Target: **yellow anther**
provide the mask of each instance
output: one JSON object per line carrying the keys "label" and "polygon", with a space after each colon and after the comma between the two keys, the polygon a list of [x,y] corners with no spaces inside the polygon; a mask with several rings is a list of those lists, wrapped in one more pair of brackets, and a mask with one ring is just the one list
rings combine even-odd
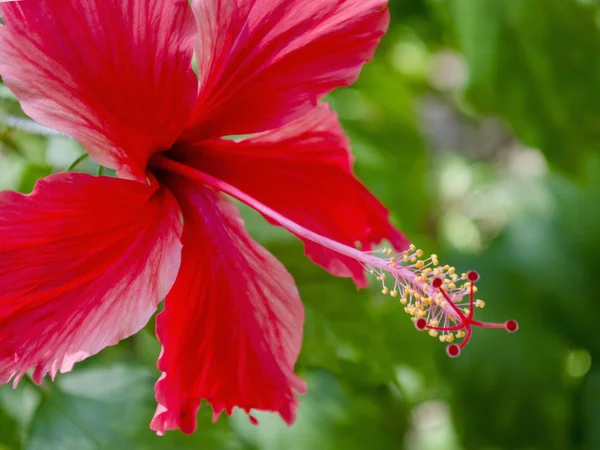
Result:
{"label": "yellow anther", "polygon": [[404,309],[405,313],[410,314],[408,307],[405,307]]}
{"label": "yellow anther", "polygon": [[440,343],[441,342],[445,342],[446,340],[446,336],[442,334],[442,335],[439,336]]}
{"label": "yellow anther", "polygon": [[423,268],[422,275],[426,276],[428,274],[432,272],[432,269],[430,268],[425,268],[424,270]]}
{"label": "yellow anther", "polygon": [[417,262],[417,258],[418,257],[414,256],[410,258],[410,261],[413,263]]}
{"label": "yellow anther", "polygon": [[409,247],[409,251],[411,252],[415,252],[416,248],[417,247],[413,244],[412,243]]}
{"label": "yellow anther", "polygon": [[459,279],[458,275],[456,274],[452,274],[451,277],[452,281],[455,282]]}
{"label": "yellow anther", "polygon": [[415,253],[418,258],[419,256],[419,258],[423,256],[423,251],[419,249],[415,251]]}
{"label": "yellow anther", "polygon": [[429,333],[429,335],[433,337],[437,337],[438,335],[438,331],[436,330],[430,329],[428,333]]}
{"label": "yellow anther", "polygon": [[450,306],[449,305],[448,301],[445,300],[441,302],[441,306],[444,307]]}
{"label": "yellow anther", "polygon": [[407,303],[407,298],[403,296],[402,298],[401,296],[400,303],[406,305]]}
{"label": "yellow anther", "polygon": [[386,274],[384,273],[382,273],[380,278],[382,279],[380,280],[384,280],[382,281],[386,280]]}
{"label": "yellow anther", "polygon": [[436,276],[440,274],[440,268],[435,268],[434,270],[433,268],[432,275],[435,276]]}
{"label": "yellow anther", "polygon": [[454,334],[452,333],[450,333],[447,335],[446,342],[450,343],[454,341]]}
{"label": "yellow anther", "polygon": [[398,295],[398,291],[394,289],[394,290],[391,291],[390,294],[392,297],[396,297]]}
{"label": "yellow anther", "polygon": [[476,293],[478,292],[478,289],[475,285],[473,288],[473,292]]}
{"label": "yellow anther", "polygon": [[384,287],[381,292],[385,295],[389,293],[389,289],[386,287]]}
{"label": "yellow anther", "polygon": [[408,262],[409,258],[408,255],[405,254],[403,257],[403,259],[405,263]]}
{"label": "yellow anther", "polygon": [[431,260],[434,266],[437,266],[439,264],[439,260],[437,255],[436,254],[432,254],[431,256]]}
{"label": "yellow anther", "polygon": [[422,269],[424,267],[425,263],[421,260],[419,260],[418,262],[417,260],[416,267],[418,269]]}
{"label": "yellow anther", "polygon": [[439,323],[439,321],[435,319],[433,319],[429,321],[429,325],[433,327],[436,327]]}
{"label": "yellow anther", "polygon": [[452,289],[456,289],[456,285],[454,283],[450,282],[449,284],[448,282],[448,288]]}
{"label": "yellow anther", "polygon": [[416,282],[420,282],[424,281],[423,277],[420,276],[415,279]]}
{"label": "yellow anther", "polygon": [[391,262],[395,262],[396,261],[396,257],[392,257],[388,260]]}
{"label": "yellow anther", "polygon": [[455,274],[456,269],[454,268],[456,267],[451,267],[448,269],[448,273],[451,274]]}
{"label": "yellow anther", "polygon": [[448,271],[450,268],[450,266],[448,265],[444,265],[443,268],[444,271]]}
{"label": "yellow anther", "polygon": [[461,279],[463,280],[467,280],[468,278],[467,274],[466,273],[462,273],[461,275]]}
{"label": "yellow anther", "polygon": [[474,302],[475,306],[479,308],[484,308],[485,306],[485,302],[482,300],[479,299]]}
{"label": "yellow anther", "polygon": [[469,308],[465,308],[467,307],[463,308],[463,312],[466,314],[469,314],[470,311]]}

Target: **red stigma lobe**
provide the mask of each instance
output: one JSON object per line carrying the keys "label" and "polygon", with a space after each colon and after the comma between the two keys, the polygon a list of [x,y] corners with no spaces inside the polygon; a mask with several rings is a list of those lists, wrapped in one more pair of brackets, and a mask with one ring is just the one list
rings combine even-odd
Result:
{"label": "red stigma lobe", "polygon": [[415,323],[415,327],[420,331],[422,331],[426,329],[427,327],[427,320],[423,318],[418,318]]}
{"label": "red stigma lobe", "polygon": [[456,344],[452,344],[448,346],[446,350],[449,357],[450,356],[451,358],[455,358],[459,356],[461,351],[461,347],[458,345]]}

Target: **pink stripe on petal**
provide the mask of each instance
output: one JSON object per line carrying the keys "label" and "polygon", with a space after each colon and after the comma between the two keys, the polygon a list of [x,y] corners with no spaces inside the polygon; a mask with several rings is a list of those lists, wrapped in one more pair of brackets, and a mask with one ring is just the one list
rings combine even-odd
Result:
{"label": "pink stripe on petal", "polygon": [[252,409],[277,412],[289,425],[294,421],[297,399],[294,394],[303,394],[306,389],[305,383],[295,375],[293,369],[301,347],[304,313],[293,278],[274,257],[250,238],[234,205],[212,189],[172,175],[167,182],[182,206],[185,219],[182,267],[174,287],[165,301],[165,310],[157,317],[157,334],[164,347],[158,366],[163,373],[155,388],[159,405],[150,428],[161,434],[168,430],[179,428],[185,433],[192,433],[196,427],[196,413],[202,398],[212,405],[216,419],[223,410],[230,415],[236,406],[249,413]]}
{"label": "pink stripe on petal", "polygon": [[[383,239],[387,239],[399,250],[403,250],[410,245],[406,237],[390,224],[388,211],[364,186],[352,172],[352,157],[349,151],[349,144],[335,114],[327,104],[321,104],[309,114],[279,129],[263,133],[242,141],[218,140],[204,141],[176,147],[171,154],[175,159],[232,185],[300,225],[316,233],[352,247],[359,243],[361,250],[369,250]],[[305,239],[306,254],[315,262],[337,276],[352,277],[359,286],[366,286],[364,270],[360,262]]]}
{"label": "pink stripe on petal", "polygon": [[105,166],[119,170],[121,175],[145,181],[145,168],[148,158],[155,152],[169,148],[178,136],[189,117],[197,94],[197,79],[191,68],[193,41],[196,30],[188,0],[33,0],[14,3],[4,3],[0,7],[6,26],[0,26],[0,74],[19,99],[25,112],[39,123],[70,135],[81,142],[94,159]]}
{"label": "pink stripe on petal", "polygon": [[34,381],[39,382],[46,373],[69,372],[75,363],[135,333],[145,325],[175,281],[181,258],[181,226],[179,209],[171,194],[165,189],[157,190],[141,183],[105,177],[97,178],[82,174],[58,174],[40,181],[30,196],[9,192],[0,192],[0,384],[6,383],[16,375],[17,379],[34,366]]}
{"label": "pink stripe on petal", "polygon": [[185,140],[229,135],[248,134],[276,128],[310,111],[321,97],[337,87],[349,85],[355,81],[363,64],[371,58],[380,39],[387,29],[390,20],[385,0],[193,0],[193,7],[199,31],[196,46],[200,79],[200,96],[189,128],[185,134]]}

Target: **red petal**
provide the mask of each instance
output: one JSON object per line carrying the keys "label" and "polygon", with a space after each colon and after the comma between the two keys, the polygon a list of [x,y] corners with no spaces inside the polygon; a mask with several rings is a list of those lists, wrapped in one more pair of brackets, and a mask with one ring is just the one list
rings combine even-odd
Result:
{"label": "red petal", "polygon": [[165,310],[157,319],[157,334],[164,347],[158,366],[164,374],[155,386],[159,407],[150,427],[161,434],[167,430],[179,428],[186,433],[192,433],[196,427],[196,413],[202,398],[212,405],[216,419],[224,409],[229,415],[236,406],[248,412],[252,409],[277,412],[289,425],[294,421],[297,402],[294,393],[304,393],[306,389],[304,382],[294,374],[293,368],[301,347],[304,313],[293,278],[274,257],[250,238],[234,205],[212,189],[173,177],[168,183],[181,204],[185,219],[182,267],[174,287],[166,299]]}
{"label": "red petal", "polygon": [[169,148],[181,132],[190,115],[197,93],[197,80],[191,68],[195,27],[191,10],[186,0],[33,0],[13,3],[0,3],[6,26],[0,26],[0,74],[19,99],[25,112],[40,123],[68,134],[81,142],[95,160],[108,167],[120,170],[120,174],[145,181],[145,167],[150,154]]}
{"label": "red petal", "polygon": [[[238,142],[223,140],[205,141],[176,148],[176,158],[187,164],[212,175],[232,185],[300,225],[324,236],[353,247],[359,242],[362,250],[369,250],[373,244],[386,238],[401,251],[409,245],[408,240],[389,223],[388,212],[378,201],[356,178],[352,172],[352,158],[349,152],[348,142],[334,112],[326,105],[322,104],[308,115],[280,129],[269,132]],[[305,239],[306,253],[311,259],[337,276],[353,277],[359,286],[366,285],[363,267],[356,261]]]}
{"label": "red petal", "polygon": [[318,99],[336,87],[348,85],[355,81],[364,62],[371,59],[378,43],[388,26],[389,16],[385,0],[196,0],[192,3],[199,30],[196,46],[201,84],[201,92],[187,136],[191,139],[208,136],[215,137],[238,134],[247,134],[276,128],[309,112],[315,105]]}
{"label": "red petal", "polygon": [[7,383],[15,374],[19,379],[29,368],[37,366],[33,378],[37,383],[48,371],[53,378],[58,371],[67,372],[79,361],[135,333],[145,325],[175,280],[181,257],[181,227],[179,210],[171,194],[164,189],[159,191],[137,182],[104,177],[97,178],[82,174],[60,174],[41,180],[30,196],[9,192],[0,192],[0,384]]}

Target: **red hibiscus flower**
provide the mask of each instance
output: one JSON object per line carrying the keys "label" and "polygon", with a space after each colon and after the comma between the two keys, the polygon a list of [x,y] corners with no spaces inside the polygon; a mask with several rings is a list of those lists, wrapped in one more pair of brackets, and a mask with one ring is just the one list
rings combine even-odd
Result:
{"label": "red hibiscus flower", "polygon": [[[137,332],[147,323],[164,297],[166,306],[157,319],[157,333],[163,348],[158,367],[163,373],[155,388],[159,406],[151,427],[159,433],[174,428],[193,433],[201,398],[209,401],[216,416],[235,407],[278,412],[288,424],[294,420],[298,394],[305,393],[305,383],[293,373],[301,344],[304,315],[293,278],[272,255],[249,237],[234,205],[218,191],[223,191],[259,209],[273,224],[285,226],[304,240],[307,256],[336,276],[352,277],[360,287],[365,285],[364,263],[354,258],[356,243],[364,250],[385,238],[401,249],[407,246],[406,238],[389,224],[387,211],[353,175],[348,143],[333,111],[317,101],[332,89],[353,83],[387,28],[389,17],[385,0],[195,0],[191,7],[187,0],[33,0],[0,5],[5,26],[0,25],[0,74],[31,119],[75,137],[98,164],[117,170],[119,179],[64,172],[39,181],[31,195],[0,192],[0,383],[19,378],[34,366],[33,380],[71,370],[75,363]],[[221,139],[231,135],[253,135],[238,141]],[[198,77],[191,68],[194,51],[198,62]]]}
{"label": "red hibiscus flower", "polygon": [[[33,381],[71,370],[74,364],[141,330],[165,297],[164,311],[157,317],[157,335],[163,347],[158,366],[163,373],[156,385],[158,408],[150,427],[160,434],[171,428],[193,433],[201,398],[212,404],[215,418],[234,409],[275,411],[290,425],[294,420],[298,394],[306,392],[305,383],[293,373],[302,342],[303,309],[292,277],[272,255],[250,238],[237,211],[223,192],[259,210],[272,224],[285,227],[304,241],[307,256],[334,275],[353,278],[359,288],[366,285],[365,269],[382,282],[382,293],[398,297],[417,327],[447,343],[449,356],[457,356],[470,339],[472,326],[517,330],[516,321],[494,324],[473,320],[474,308],[485,304],[474,299],[476,272],[458,276],[453,267],[438,265],[437,255],[427,259],[389,224],[387,211],[353,175],[348,142],[333,111],[317,100],[334,88],[352,83],[389,25],[385,0],[195,0],[190,8],[188,0],[28,0],[0,5],[5,26],[0,26],[0,75],[20,100],[24,111],[38,122],[75,137],[98,163],[117,171],[119,179],[64,172],[39,181],[31,195],[0,192],[0,384],[19,379],[33,367]],[[384,238],[402,252],[370,249]],[[198,77],[191,68],[194,50],[198,61]],[[223,136],[251,134],[249,138],[234,141]]]}

